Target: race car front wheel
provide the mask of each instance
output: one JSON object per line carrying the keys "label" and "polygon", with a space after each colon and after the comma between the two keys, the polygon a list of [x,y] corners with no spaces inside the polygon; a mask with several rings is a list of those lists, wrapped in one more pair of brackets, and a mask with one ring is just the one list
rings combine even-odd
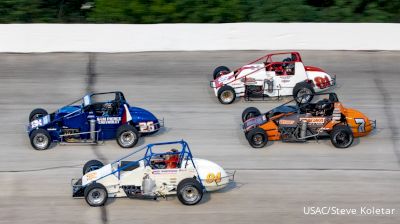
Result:
{"label": "race car front wheel", "polygon": [[223,104],[229,104],[233,103],[236,97],[236,94],[233,88],[229,86],[222,86],[218,91],[218,97],[219,101]]}
{"label": "race car front wheel", "polygon": [[94,207],[103,206],[106,202],[108,198],[108,193],[106,189],[102,184],[98,183],[93,183],[91,184],[85,188],[84,195],[86,201],[89,205]]}
{"label": "race car front wheel", "polygon": [[223,74],[225,73],[229,73],[230,71],[230,69],[228,67],[224,66],[220,66],[216,68],[213,72],[213,76],[214,80],[218,78]]}
{"label": "race car front wheel", "polygon": [[177,194],[178,198],[182,204],[187,205],[194,205],[200,202],[203,196],[203,193],[202,188],[200,184],[196,179],[192,178],[188,178],[183,180],[178,184],[177,189]]}
{"label": "race car front wheel", "polygon": [[101,162],[97,160],[89,160],[91,161],[86,162],[84,166],[83,167],[83,175],[84,175],[89,172],[99,169],[105,165]]}
{"label": "race car front wheel", "polygon": [[139,134],[137,130],[132,126],[128,124],[124,124],[117,129],[117,134],[116,139],[118,144],[123,148],[129,148],[134,147],[137,143],[139,138]]}
{"label": "race car front wheel", "polygon": [[257,127],[249,131],[246,135],[246,137],[250,145],[254,148],[260,148],[264,147],[267,143],[268,142],[268,138],[266,132],[261,128]]}
{"label": "race car front wheel", "polygon": [[51,143],[51,138],[47,130],[41,129],[37,129],[33,131],[32,131],[30,135],[30,141],[33,148],[37,150],[44,150],[48,149]]}
{"label": "race car front wheel", "polygon": [[336,125],[333,129],[330,135],[332,144],[337,148],[348,148],[353,142],[354,138],[353,134],[351,130],[348,126],[344,125]]}
{"label": "race car front wheel", "polygon": [[38,109],[35,109],[30,113],[29,118],[29,122],[31,122],[39,118],[47,115],[48,113],[47,111],[41,108],[36,108]]}
{"label": "race car front wheel", "polygon": [[245,109],[242,114],[242,121],[244,122],[249,119],[255,117],[259,116],[261,114],[259,110],[257,108],[253,107],[249,107]]}

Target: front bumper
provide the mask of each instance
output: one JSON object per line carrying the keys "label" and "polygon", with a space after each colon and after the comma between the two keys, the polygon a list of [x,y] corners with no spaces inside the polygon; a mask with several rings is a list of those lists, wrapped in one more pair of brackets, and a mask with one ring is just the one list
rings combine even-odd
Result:
{"label": "front bumper", "polygon": [[336,81],[337,77],[336,79],[336,75],[333,75],[331,76],[330,87],[332,87],[336,86],[337,82]]}

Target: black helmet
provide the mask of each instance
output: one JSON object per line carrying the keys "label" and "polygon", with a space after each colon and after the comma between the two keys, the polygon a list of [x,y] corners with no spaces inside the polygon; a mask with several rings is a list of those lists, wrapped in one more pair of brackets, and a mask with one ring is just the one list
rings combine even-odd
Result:
{"label": "black helmet", "polygon": [[316,104],[315,108],[318,110],[327,110],[332,109],[333,103],[331,100],[327,99],[323,99],[319,101]]}

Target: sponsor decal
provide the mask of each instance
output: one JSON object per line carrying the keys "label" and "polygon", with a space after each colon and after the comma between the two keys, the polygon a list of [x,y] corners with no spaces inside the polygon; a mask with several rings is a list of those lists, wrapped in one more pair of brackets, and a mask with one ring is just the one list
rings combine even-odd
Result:
{"label": "sponsor decal", "polygon": [[307,118],[300,118],[300,121],[307,121],[307,123],[312,124],[321,124],[322,122],[322,125],[325,121],[325,118],[323,117],[311,117]]}
{"label": "sponsor decal", "polygon": [[119,124],[121,120],[121,117],[97,117],[97,123],[100,124]]}
{"label": "sponsor decal", "polygon": [[242,67],[242,70],[247,69],[253,70],[261,68],[261,66],[257,66],[251,65],[253,66],[246,66]]}
{"label": "sponsor decal", "polygon": [[176,169],[164,169],[162,170],[156,170],[152,171],[152,174],[156,175],[163,174],[175,174],[180,170]]}
{"label": "sponsor decal", "polygon": [[221,83],[228,80],[230,77],[231,76],[222,76],[220,77],[216,80],[220,83]]}
{"label": "sponsor decal", "polygon": [[295,121],[293,120],[279,120],[279,124],[286,125],[290,125],[295,123]]}
{"label": "sponsor decal", "polygon": [[95,179],[97,176],[97,172],[92,172],[87,174],[86,173],[86,177],[88,181]]}

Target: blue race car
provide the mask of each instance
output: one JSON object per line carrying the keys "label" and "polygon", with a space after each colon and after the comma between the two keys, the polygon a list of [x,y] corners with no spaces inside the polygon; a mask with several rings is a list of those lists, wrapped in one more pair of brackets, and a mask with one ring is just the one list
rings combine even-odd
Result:
{"label": "blue race car", "polygon": [[157,132],[163,125],[163,120],[159,120],[150,112],[141,108],[129,106],[122,92],[107,92],[101,93],[90,94],[67,105],[53,113],[48,114],[46,110],[39,108],[32,111],[29,116],[29,124],[27,129],[32,147],[37,150],[47,150],[52,142],[66,143],[96,144],[100,141],[116,139],[117,143],[123,148],[130,148],[136,145],[141,134],[151,134]]}

